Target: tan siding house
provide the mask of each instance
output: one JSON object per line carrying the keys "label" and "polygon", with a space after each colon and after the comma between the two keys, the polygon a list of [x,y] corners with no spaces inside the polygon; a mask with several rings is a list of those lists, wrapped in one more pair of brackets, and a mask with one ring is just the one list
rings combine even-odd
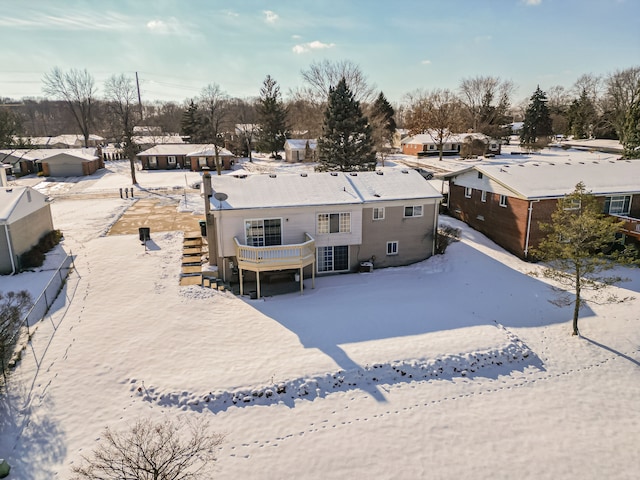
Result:
{"label": "tan siding house", "polygon": [[50,206],[43,194],[29,187],[2,187],[0,191],[0,274],[9,274],[18,272],[20,267],[18,258],[38,243],[41,237],[53,230],[53,224]]}

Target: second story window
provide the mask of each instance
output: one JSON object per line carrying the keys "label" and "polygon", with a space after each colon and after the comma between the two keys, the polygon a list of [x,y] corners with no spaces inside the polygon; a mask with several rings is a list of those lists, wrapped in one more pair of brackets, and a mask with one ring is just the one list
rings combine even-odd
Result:
{"label": "second story window", "polygon": [[422,210],[422,206],[420,205],[415,205],[413,206],[405,206],[404,209],[404,217],[420,217],[423,215]]}
{"label": "second story window", "polygon": [[317,217],[317,234],[340,233],[350,233],[350,213],[346,212],[347,213],[320,213]]}

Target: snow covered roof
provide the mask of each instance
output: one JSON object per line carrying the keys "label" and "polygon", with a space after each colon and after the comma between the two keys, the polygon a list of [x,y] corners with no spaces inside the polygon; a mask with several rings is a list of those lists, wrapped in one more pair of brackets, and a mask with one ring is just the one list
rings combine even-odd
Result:
{"label": "snow covered roof", "polygon": [[176,134],[159,134],[157,135],[137,135],[133,137],[133,142],[139,145],[160,144],[180,144],[185,143],[183,139],[180,135]]}
{"label": "snow covered roof", "polygon": [[[22,210],[24,210],[23,214],[36,210],[41,207],[45,199],[44,195],[30,187],[20,187],[0,188],[0,223],[7,223],[12,220],[12,216],[16,219],[14,214],[18,208],[19,204],[23,204]],[[38,197],[38,201],[32,201],[32,197]],[[28,201],[21,200],[28,196]]]}
{"label": "snow covered roof", "polygon": [[[223,209],[239,209],[308,206],[321,205],[344,205],[370,202],[440,198],[440,194],[414,170],[389,169],[382,172],[359,172],[355,174],[331,172],[300,174],[266,174],[242,176],[222,175],[211,175],[213,192],[225,193],[228,198],[223,204]],[[211,208],[218,208],[219,202],[212,197]]]}
{"label": "snow covered roof", "polygon": [[95,148],[90,147],[88,148],[62,149],[58,148],[40,149],[26,149],[4,150],[0,151],[0,154],[9,156],[23,160],[37,161],[38,160],[44,160],[57,155],[64,154],[88,160],[93,160],[98,158]]}
{"label": "snow covered roof", "polygon": [[[481,133],[475,132],[470,133],[458,133],[449,135],[448,137],[444,139],[444,143],[463,143],[467,138],[483,140],[486,143],[490,141],[490,137]],[[438,138],[436,133],[431,134],[424,134],[419,134],[404,138],[401,142],[401,144],[417,144],[421,145],[426,144],[433,144],[438,143],[434,139]]]}
{"label": "snow covered roof", "polygon": [[[150,148],[137,154],[137,156],[162,156],[173,155],[196,156],[214,156],[215,154],[213,144],[161,144]],[[229,155],[234,156],[231,152],[223,148],[218,147],[219,154],[224,156]]]}
{"label": "snow covered roof", "polygon": [[285,142],[285,149],[287,145],[292,149],[297,150],[302,150],[306,149],[307,141],[310,148],[314,150],[317,146],[317,139],[287,139]]}
{"label": "snow covered roof", "polygon": [[507,165],[489,165],[475,166],[462,172],[457,172],[447,175],[447,178],[454,177],[470,170],[477,170],[513,192],[516,196],[526,199],[558,198],[573,191],[577,183],[583,182],[587,190],[597,195],[640,193],[640,160],[607,160],[599,161],[530,162]]}

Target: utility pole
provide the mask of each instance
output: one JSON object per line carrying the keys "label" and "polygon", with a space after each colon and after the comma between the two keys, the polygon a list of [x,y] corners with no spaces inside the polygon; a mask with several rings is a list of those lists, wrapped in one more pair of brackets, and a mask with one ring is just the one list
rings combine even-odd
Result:
{"label": "utility pole", "polygon": [[137,91],[139,106],[141,122],[143,119],[143,110],[141,100],[140,88],[139,83],[138,73],[137,71],[135,72]]}

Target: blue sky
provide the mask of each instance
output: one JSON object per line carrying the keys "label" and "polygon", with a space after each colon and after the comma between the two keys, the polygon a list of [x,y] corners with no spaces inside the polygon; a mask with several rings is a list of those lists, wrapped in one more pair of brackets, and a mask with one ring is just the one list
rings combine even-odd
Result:
{"label": "blue sky", "polygon": [[284,95],[303,84],[300,72],[316,60],[350,61],[358,65],[369,80],[393,102],[400,101],[405,94],[416,89],[457,88],[462,79],[486,74],[514,81],[516,88],[515,102],[529,97],[538,83],[543,90],[557,84],[570,87],[581,74],[605,74],[640,64],[640,1],[636,0],[308,0],[230,0],[0,0],[0,30],[3,36],[0,51],[0,97],[42,96],[42,76],[54,67],[87,69],[95,78],[99,89],[110,74],[139,74],[143,100],[183,100],[196,96],[205,85],[215,83],[230,95],[238,97],[256,96],[267,73],[277,80]]}

